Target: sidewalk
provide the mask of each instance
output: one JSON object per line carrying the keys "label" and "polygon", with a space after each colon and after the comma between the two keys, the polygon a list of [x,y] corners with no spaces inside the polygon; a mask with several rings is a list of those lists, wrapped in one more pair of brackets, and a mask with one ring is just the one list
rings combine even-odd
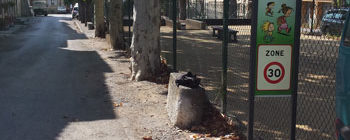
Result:
{"label": "sidewalk", "polygon": [[[112,125],[118,123],[123,125],[114,127],[122,127],[127,137],[120,137],[112,133],[104,132],[109,138],[120,139],[140,139],[150,137],[153,139],[169,140],[200,139],[200,137],[205,137],[205,135],[192,132],[188,130],[181,130],[172,126],[168,118],[166,109],[167,89],[167,85],[163,85],[145,81],[140,82],[130,81],[129,78],[131,73],[129,68],[130,64],[129,59],[124,56],[122,51],[111,51],[105,39],[95,38],[90,38],[91,43],[90,47],[97,51],[101,57],[113,70],[113,72],[104,74],[106,78],[105,83],[109,90],[110,95],[114,103],[116,113],[118,117],[114,120],[110,120],[110,122],[105,125]],[[218,133],[223,131],[220,129],[226,129],[228,130],[232,127],[221,125],[223,123],[215,123],[225,120],[217,120],[218,118],[210,118],[211,121],[209,125],[209,133]],[[88,34],[94,31],[93,30],[89,30],[78,21],[73,21],[83,32],[87,31],[87,36],[92,37]],[[194,126],[191,131],[198,131],[204,133],[205,128]],[[205,140],[222,139],[217,137],[207,137],[201,139]],[[205,114],[210,114],[210,110]],[[118,128],[109,128],[113,130]]]}
{"label": "sidewalk", "polygon": [[72,19],[72,20],[77,27],[80,32],[85,34],[88,38],[95,38],[95,30],[89,30],[86,26],[85,28],[85,24],[80,22],[80,21],[76,19]]}
{"label": "sidewalk", "polygon": [[[129,59],[124,57],[124,52],[120,51],[111,51],[105,39],[96,38],[92,38],[92,34],[95,30],[89,30],[75,19],[74,24],[78,26],[76,27],[89,37],[89,47],[96,51],[105,62],[113,69],[111,73],[106,73],[105,76],[106,80],[104,81],[109,90],[110,95],[115,108],[114,110],[117,118],[112,120],[90,123],[90,125],[78,124],[79,125],[83,125],[89,132],[82,130],[73,134],[69,133],[76,128],[82,126],[73,126],[66,128],[64,135],[60,139],[72,138],[76,133],[80,134],[78,139],[141,139],[144,137],[151,137],[154,139],[165,139],[169,140],[174,139],[189,139],[188,133],[171,126],[168,118],[165,106],[166,106],[166,96],[167,90],[166,86],[144,81],[142,82],[134,82],[129,80],[130,74],[129,65],[130,67]],[[90,127],[94,125],[105,127],[104,131],[98,130],[99,127]],[[98,134],[84,136],[82,134],[91,132]],[[124,132],[115,132],[121,130]]]}

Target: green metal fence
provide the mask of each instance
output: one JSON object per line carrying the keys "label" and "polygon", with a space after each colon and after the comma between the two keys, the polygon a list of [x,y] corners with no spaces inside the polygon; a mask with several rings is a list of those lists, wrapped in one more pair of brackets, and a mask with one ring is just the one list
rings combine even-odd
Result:
{"label": "green metal fence", "polygon": [[[252,11],[252,1],[248,1],[244,3],[234,3],[230,0],[225,0],[225,4],[221,1],[209,0],[187,0],[186,7],[186,13],[187,19],[193,19],[207,23],[206,29],[196,30],[180,30],[180,23],[179,16],[180,10],[177,1],[171,0],[164,0],[160,2],[162,7],[161,13],[163,17],[168,17],[166,20],[167,26],[161,26],[161,37],[162,57],[166,58],[169,66],[170,67],[180,71],[190,71],[199,75],[202,79],[202,83],[206,90],[208,96],[213,104],[221,108],[230,116],[236,119],[245,129],[248,124],[249,108],[249,99],[248,95],[249,87],[249,74],[251,26],[250,19]],[[296,117],[296,139],[301,140],[315,140],[313,139],[331,140],[335,139],[335,130],[334,126],[335,114],[335,68],[338,51],[339,39],[342,27],[335,22],[328,26],[327,19],[342,20],[342,10],[345,5],[339,6],[331,2],[322,2],[302,1],[301,20],[300,55],[299,60],[297,116]],[[290,139],[291,127],[291,98],[285,97],[278,97],[274,98],[257,98],[254,103],[255,107],[254,116],[255,120],[253,129],[255,138],[268,140],[275,139]],[[224,41],[212,36],[214,26],[225,27],[223,23],[227,23],[228,29],[238,31],[237,36],[238,42],[229,43],[230,38]],[[226,5],[228,21],[223,19],[225,7]],[[223,98],[227,90],[227,96],[226,103]]]}

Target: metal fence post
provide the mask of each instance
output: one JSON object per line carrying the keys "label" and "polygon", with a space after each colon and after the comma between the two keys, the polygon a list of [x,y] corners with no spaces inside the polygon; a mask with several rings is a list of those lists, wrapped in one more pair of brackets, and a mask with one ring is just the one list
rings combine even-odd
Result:
{"label": "metal fence post", "polygon": [[223,114],[226,114],[227,98],[227,56],[228,36],[228,18],[229,2],[228,0],[224,0],[224,7],[223,11],[224,15],[223,22],[223,36],[222,53],[222,92],[221,90],[222,97],[221,110]]}
{"label": "metal fence post", "polygon": [[193,18],[198,18],[199,13],[198,12],[198,0],[195,0],[195,8],[194,13],[195,17]]}
{"label": "metal fence post", "polygon": [[129,45],[131,45],[131,10],[132,10],[130,1],[132,0],[128,0],[128,37]]}
{"label": "metal fence post", "polygon": [[187,16],[185,17],[190,18],[190,14],[189,16],[190,10],[190,3],[189,5],[190,1],[188,0],[186,4],[187,4],[187,8],[186,6],[187,10],[186,8]]}
{"label": "metal fence post", "polygon": [[214,1],[214,7],[215,13],[214,16],[215,14],[215,19],[217,19],[217,0]]}
{"label": "metal fence post", "polygon": [[176,43],[177,39],[177,32],[176,28],[177,22],[176,23],[177,17],[177,0],[173,0],[173,7],[172,5],[173,13],[172,17],[173,19],[173,70],[175,71],[177,70],[176,66],[177,64],[177,60],[176,62],[177,58],[176,54],[177,52],[177,41]]}

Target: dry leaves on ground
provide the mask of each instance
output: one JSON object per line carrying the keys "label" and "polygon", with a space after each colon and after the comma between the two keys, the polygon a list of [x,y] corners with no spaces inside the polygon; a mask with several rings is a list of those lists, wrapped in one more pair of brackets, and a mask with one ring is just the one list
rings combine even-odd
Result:
{"label": "dry leaves on ground", "polygon": [[214,107],[210,106],[204,114],[202,123],[199,125],[191,127],[191,131],[197,132],[203,134],[195,135],[193,136],[199,136],[199,138],[214,137],[219,137],[220,139],[227,140],[244,140],[246,139],[244,135],[242,133],[227,116],[221,114],[219,110],[218,110]]}
{"label": "dry leaves on ground", "polygon": [[153,140],[152,137],[153,136],[145,136],[144,135],[143,140]]}
{"label": "dry leaves on ground", "polygon": [[123,105],[123,103],[121,101],[119,104],[115,102],[113,104],[114,107],[122,107]]}

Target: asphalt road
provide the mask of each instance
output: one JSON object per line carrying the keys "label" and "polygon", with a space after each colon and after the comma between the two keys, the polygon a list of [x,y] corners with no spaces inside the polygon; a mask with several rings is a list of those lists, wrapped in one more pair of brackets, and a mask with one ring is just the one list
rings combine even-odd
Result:
{"label": "asphalt road", "polygon": [[[87,122],[91,121],[115,119],[117,117],[113,110],[113,106],[104,81],[105,79],[103,73],[112,71],[111,69],[100,57],[97,53],[89,48],[87,37],[76,31],[69,15],[53,15],[46,17],[35,17],[29,26],[15,34],[7,38],[0,40],[0,140],[45,140],[58,139],[64,135],[71,139],[64,133],[64,129],[70,124],[74,122]],[[100,123],[106,127],[108,123]]]}

